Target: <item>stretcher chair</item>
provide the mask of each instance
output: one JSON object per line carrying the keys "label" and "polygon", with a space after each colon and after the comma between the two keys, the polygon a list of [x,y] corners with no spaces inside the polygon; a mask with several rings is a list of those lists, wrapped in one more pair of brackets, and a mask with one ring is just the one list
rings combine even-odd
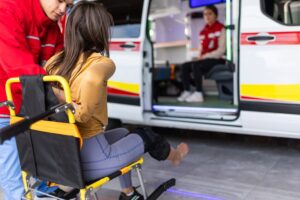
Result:
{"label": "stretcher chair", "polygon": [[[75,192],[80,193],[76,196],[81,200],[96,199],[96,191],[109,181],[134,169],[136,170],[142,191],[145,199],[156,199],[165,191],[169,188],[175,185],[175,179],[170,179],[159,186],[152,194],[148,196],[144,185],[140,167],[143,163],[143,157],[132,163],[131,163],[115,172],[106,176],[90,182],[85,182],[83,178],[80,162],[80,151],[83,141],[75,123],[74,114],[75,111],[71,103],[72,103],[69,85],[65,79],[59,76],[25,76],[18,78],[12,78],[7,81],[6,86],[7,101],[0,103],[0,106],[8,106],[10,113],[10,121],[11,125],[0,130],[0,143],[15,136],[16,138],[19,155],[22,171],[23,182],[25,190],[24,199],[33,199],[33,194],[40,193],[35,189],[40,180],[53,184],[57,184],[76,188],[71,192],[60,198],[45,194],[44,195],[58,199],[69,199]],[[22,85],[22,104],[20,114],[16,115],[14,108],[13,99],[11,89],[12,84],[21,83]],[[58,82],[63,89],[66,97],[66,103],[59,105],[49,83]]]}

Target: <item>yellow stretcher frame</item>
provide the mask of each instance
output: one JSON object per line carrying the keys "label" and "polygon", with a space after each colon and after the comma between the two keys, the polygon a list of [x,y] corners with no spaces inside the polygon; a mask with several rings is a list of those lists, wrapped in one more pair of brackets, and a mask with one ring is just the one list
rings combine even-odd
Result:
{"label": "yellow stretcher frame", "polygon": [[[67,81],[63,77],[55,75],[50,75],[52,76],[44,76],[43,79],[44,82],[59,82],[63,88],[66,100],[66,103],[72,103],[71,93],[69,85]],[[7,80],[5,87],[7,96],[7,100],[13,102],[12,92],[11,89],[11,85],[14,83],[20,83],[20,78],[16,77],[17,78],[11,78]],[[75,123],[75,119],[73,114],[69,109],[67,112],[69,123],[73,124]],[[9,106],[9,111],[11,116],[16,116],[16,115],[15,111],[11,108]]]}
{"label": "yellow stretcher frame", "polygon": [[[30,129],[35,130],[52,132],[56,134],[61,134],[80,138],[80,146],[82,146],[82,138],[76,126],[75,121],[74,115],[70,109],[67,112],[69,123],[53,122],[41,120],[31,125]],[[114,178],[125,174],[133,169],[137,169],[138,173],[140,168],[144,161],[142,157],[140,159],[133,163],[115,172],[92,183],[87,185],[83,188],[80,188],[80,200],[86,200],[93,190],[99,189],[100,187]],[[67,81],[63,77],[55,75],[45,76],[43,78],[43,82],[56,82],[60,83],[64,91],[65,96],[66,100],[66,103],[72,103],[71,93],[69,85]],[[25,191],[25,199],[33,200],[31,191],[35,189],[30,188],[29,183],[29,174],[22,170],[22,178]],[[20,78],[16,77],[17,78],[12,78],[8,79],[5,86],[7,98],[7,100],[13,102],[13,98],[11,88],[12,83],[20,83]],[[10,106],[9,109],[11,120],[10,124],[16,123],[24,118],[17,117],[15,112]],[[45,127],[47,123],[54,123],[48,127]],[[144,191],[144,196],[146,199],[147,195]],[[145,186],[141,182],[143,190]],[[68,127],[65,125],[71,125]],[[58,126],[56,125],[61,124]]]}
{"label": "yellow stretcher frame", "polygon": [[[88,197],[93,195],[92,193],[97,191],[98,190],[105,184],[113,179],[117,177],[125,174],[134,169],[139,170],[145,159],[141,158],[140,159],[133,163],[127,166],[112,174],[112,176],[109,175],[98,180],[92,183],[85,186],[84,188],[80,189],[80,193],[79,198],[80,200],[84,200],[89,199]],[[29,178],[28,174],[24,171],[22,171],[22,178],[25,191],[25,199],[28,200],[32,200],[34,199],[32,196],[31,191],[33,191],[34,190],[29,187]],[[147,197],[145,193],[143,197]]]}

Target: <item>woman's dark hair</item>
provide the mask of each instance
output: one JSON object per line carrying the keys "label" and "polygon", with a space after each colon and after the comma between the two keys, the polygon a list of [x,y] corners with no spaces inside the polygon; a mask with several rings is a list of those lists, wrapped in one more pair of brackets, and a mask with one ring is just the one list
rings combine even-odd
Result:
{"label": "woman's dark hair", "polygon": [[217,16],[218,16],[218,8],[217,10],[216,6],[212,5],[207,5],[209,6],[205,6],[205,9],[209,9],[210,10]]}
{"label": "woman's dark hair", "polygon": [[103,6],[102,4],[96,1],[81,1],[73,7],[71,12],[67,20],[65,32],[64,49],[47,68],[49,73],[54,73],[60,75],[69,80],[72,72],[81,54],[83,54],[83,62],[81,66],[85,63],[86,60],[92,53],[97,52],[109,55],[109,42],[111,35],[110,27],[113,25],[113,21],[112,17],[108,12]]}

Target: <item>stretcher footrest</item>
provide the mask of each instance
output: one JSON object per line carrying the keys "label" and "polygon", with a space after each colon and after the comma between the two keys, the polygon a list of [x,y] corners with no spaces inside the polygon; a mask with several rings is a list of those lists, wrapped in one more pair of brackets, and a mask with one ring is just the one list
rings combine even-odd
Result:
{"label": "stretcher footrest", "polygon": [[163,193],[168,190],[168,189],[176,184],[176,179],[172,178],[173,179],[170,179],[162,184],[157,188],[153,191],[147,199],[148,200],[155,200]]}

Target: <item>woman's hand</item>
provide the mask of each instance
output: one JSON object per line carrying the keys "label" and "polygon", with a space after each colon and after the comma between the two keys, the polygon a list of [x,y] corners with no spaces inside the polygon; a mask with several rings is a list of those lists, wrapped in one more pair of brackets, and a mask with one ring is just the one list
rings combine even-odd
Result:
{"label": "woman's hand", "polygon": [[79,106],[78,105],[75,101],[74,103],[74,99],[72,103],[72,104],[75,110],[77,110],[75,109]]}
{"label": "woman's hand", "polygon": [[52,87],[52,89],[60,104],[61,103],[65,103],[66,102],[65,98],[64,91],[55,87]]}

